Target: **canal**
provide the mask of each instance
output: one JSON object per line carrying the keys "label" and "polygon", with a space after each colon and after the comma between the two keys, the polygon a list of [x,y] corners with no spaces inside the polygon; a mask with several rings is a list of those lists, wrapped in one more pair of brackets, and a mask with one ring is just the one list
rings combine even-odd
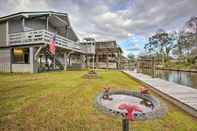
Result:
{"label": "canal", "polygon": [[[172,82],[179,83],[177,84],[185,85],[190,87],[195,88],[197,89],[197,73],[189,72],[178,71],[162,70],[156,70],[155,72],[155,76],[162,79]],[[150,69],[141,69],[141,72],[148,75],[152,75],[152,70]]]}

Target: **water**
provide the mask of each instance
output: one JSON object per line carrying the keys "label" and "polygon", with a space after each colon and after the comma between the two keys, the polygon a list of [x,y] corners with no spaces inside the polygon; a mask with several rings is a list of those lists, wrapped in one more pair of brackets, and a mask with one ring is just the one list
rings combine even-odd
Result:
{"label": "water", "polygon": [[[155,76],[157,77],[168,81],[177,83],[182,85],[189,86],[189,87],[196,88],[197,90],[197,73],[188,72],[178,71],[162,70],[156,70],[155,72]],[[150,69],[142,69],[142,73],[149,75],[152,75],[152,70]]]}

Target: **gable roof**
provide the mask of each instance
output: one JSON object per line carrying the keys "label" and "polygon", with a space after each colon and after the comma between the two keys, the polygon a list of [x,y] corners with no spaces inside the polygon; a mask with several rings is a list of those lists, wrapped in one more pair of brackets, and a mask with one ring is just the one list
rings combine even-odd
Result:
{"label": "gable roof", "polygon": [[31,12],[20,12],[12,14],[6,16],[0,17],[0,22],[3,21],[17,17],[22,16],[27,17],[27,15],[32,15],[32,16],[36,15],[34,16],[39,15],[46,15],[53,14],[65,16],[68,16],[67,13],[56,12],[52,11],[33,11]]}
{"label": "gable roof", "polygon": [[35,16],[40,16],[44,15],[42,16],[49,15],[57,15],[61,17],[62,15],[62,17],[66,17],[66,19],[68,23],[71,28],[70,28],[71,30],[79,41],[79,37],[77,36],[70,23],[70,21],[67,13],[58,12],[52,11],[32,11],[30,12],[20,12],[12,14],[6,16],[0,17],[0,22],[9,20],[10,19],[18,17],[22,17]]}

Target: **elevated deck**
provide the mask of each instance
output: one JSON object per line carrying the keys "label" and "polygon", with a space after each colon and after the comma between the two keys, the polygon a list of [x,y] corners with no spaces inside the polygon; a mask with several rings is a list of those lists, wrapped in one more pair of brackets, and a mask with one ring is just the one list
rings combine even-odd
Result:
{"label": "elevated deck", "polygon": [[[34,30],[36,31],[32,31],[16,33],[9,34],[9,45],[11,46],[16,45],[20,45],[37,44],[43,43],[48,45],[54,33],[50,32],[46,30]],[[75,42],[59,35],[56,35],[56,46],[59,47],[74,51],[82,53],[87,53],[87,47],[85,47],[78,42]]]}
{"label": "elevated deck", "polygon": [[127,74],[137,80],[143,83],[153,89],[153,91],[157,92],[159,94],[172,102],[184,110],[192,115],[192,116],[197,117],[197,89],[181,85],[157,78],[153,78],[150,76],[139,73],[134,72],[132,71],[128,71],[124,70],[123,72]]}

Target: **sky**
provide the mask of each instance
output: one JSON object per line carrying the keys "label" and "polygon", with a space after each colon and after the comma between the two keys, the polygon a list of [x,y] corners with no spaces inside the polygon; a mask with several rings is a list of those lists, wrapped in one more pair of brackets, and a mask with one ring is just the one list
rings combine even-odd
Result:
{"label": "sky", "polygon": [[137,55],[143,52],[144,44],[148,42],[148,37],[159,29],[161,28],[167,31],[178,31],[182,29],[185,22],[191,18],[192,16],[196,16],[197,8],[197,0],[0,0],[0,16],[4,16],[9,14],[18,12],[23,11],[53,11],[64,12],[68,14],[73,28],[81,40],[85,37],[92,37],[98,40],[116,40],[118,44],[123,50],[125,56],[130,53]]}

